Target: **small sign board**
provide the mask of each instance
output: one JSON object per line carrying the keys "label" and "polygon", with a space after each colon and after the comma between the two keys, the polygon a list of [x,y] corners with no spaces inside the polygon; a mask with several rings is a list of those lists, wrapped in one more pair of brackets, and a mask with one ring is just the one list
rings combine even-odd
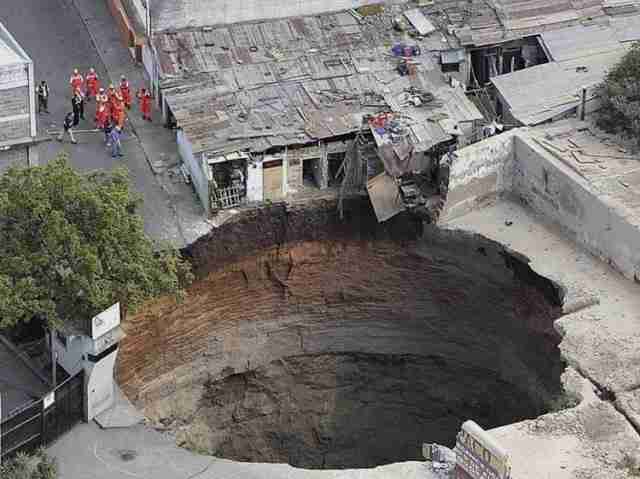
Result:
{"label": "small sign board", "polygon": [[96,339],[115,328],[120,324],[120,306],[118,302],[96,316],[92,319],[92,339]]}
{"label": "small sign board", "polygon": [[464,422],[458,435],[455,448],[456,458],[455,479],[511,479],[511,468],[509,454],[490,436],[478,425],[471,420]]}
{"label": "small sign board", "polygon": [[44,397],[43,402],[43,409],[47,409],[55,403],[55,391],[52,391]]}

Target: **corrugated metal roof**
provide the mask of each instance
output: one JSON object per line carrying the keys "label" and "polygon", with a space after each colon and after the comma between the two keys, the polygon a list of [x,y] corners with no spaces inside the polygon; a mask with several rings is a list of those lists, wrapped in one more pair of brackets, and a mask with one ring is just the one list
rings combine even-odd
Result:
{"label": "corrugated metal roof", "polygon": [[535,125],[574,109],[579,103],[578,91],[581,87],[595,85],[603,80],[608,70],[617,63],[629,49],[621,47],[616,50],[561,62],[550,62],[492,78],[492,82],[502,97],[507,103],[513,117],[525,125]]}
{"label": "corrugated metal roof", "polygon": [[563,61],[592,55],[606,52],[619,48],[620,43],[616,37],[614,30],[606,26],[595,25],[589,26],[578,25],[572,27],[555,30],[542,33],[541,37],[544,44],[554,61]]}
{"label": "corrugated metal roof", "polygon": [[[432,54],[424,47],[422,55],[412,58],[418,71],[414,77],[401,77],[396,69],[399,59],[391,56],[388,43],[392,29],[391,19],[388,15],[379,17],[385,24],[365,22],[360,23],[348,11],[315,17],[300,17],[207,29],[196,29],[165,33],[156,37],[156,46],[162,60],[164,96],[195,152],[245,150],[260,151],[279,145],[305,144],[354,132],[361,128],[362,116],[390,109],[402,114],[405,126],[425,125],[415,130],[414,145],[420,152],[451,138],[432,117],[450,118],[454,121],[476,121],[484,117],[459,88],[453,88],[446,83]],[[433,95],[437,100],[417,106],[408,101],[410,88]],[[221,113],[225,113],[227,121],[221,121]]]}

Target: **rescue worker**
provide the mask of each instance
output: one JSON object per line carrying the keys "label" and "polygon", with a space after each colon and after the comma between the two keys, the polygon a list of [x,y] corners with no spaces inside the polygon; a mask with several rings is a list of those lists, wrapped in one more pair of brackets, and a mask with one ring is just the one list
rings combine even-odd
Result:
{"label": "rescue worker", "polygon": [[99,118],[99,114],[104,116],[100,118],[103,118],[100,123],[105,123],[110,116],[110,109],[109,100],[104,88],[100,88],[96,97],[96,114],[95,118],[96,124],[98,124]]}
{"label": "rescue worker", "polygon": [[113,109],[115,101],[116,93],[117,93],[115,88],[113,84],[110,84],[108,89],[107,92],[108,101],[110,105],[110,108]]}
{"label": "rescue worker", "polygon": [[38,111],[40,115],[43,111],[46,113],[50,113],[48,109],[49,88],[45,80],[42,80],[40,86],[39,84],[37,88],[38,104]]}
{"label": "rescue worker", "polygon": [[136,96],[138,98],[143,119],[152,122],[151,112],[152,108],[152,98],[151,94],[147,89],[143,87],[138,92]]}
{"label": "rescue worker", "polygon": [[90,68],[90,69],[85,78],[87,90],[86,88],[86,98],[87,102],[90,102],[92,97],[96,97],[99,90],[99,79],[96,73],[94,68]]}
{"label": "rescue worker", "polygon": [[65,135],[68,134],[72,143],[74,144],[78,143],[74,137],[73,132],[74,112],[70,112],[66,114],[63,123],[63,130],[59,134],[57,140],[61,142],[63,141]]}
{"label": "rescue worker", "polygon": [[98,102],[96,108],[96,113],[95,120],[96,128],[103,130],[106,124],[109,119],[109,114],[108,116],[106,102]]}
{"label": "rescue worker", "polygon": [[112,120],[115,125],[117,125],[121,130],[124,126],[125,116],[125,108],[124,101],[121,94],[117,92],[112,106]]}
{"label": "rescue worker", "polygon": [[120,82],[119,89],[123,99],[125,107],[129,110],[131,109],[132,100],[130,84],[124,75],[123,75]]}
{"label": "rescue worker", "polygon": [[81,92],[84,84],[84,80],[82,76],[79,72],[78,69],[74,69],[72,76],[70,77],[70,81],[71,91],[72,95],[75,95],[75,91],[79,89]]}
{"label": "rescue worker", "polygon": [[80,119],[84,119],[84,99],[80,90],[78,88],[73,95],[72,102],[73,114],[74,118],[73,119],[73,126],[78,126]]}

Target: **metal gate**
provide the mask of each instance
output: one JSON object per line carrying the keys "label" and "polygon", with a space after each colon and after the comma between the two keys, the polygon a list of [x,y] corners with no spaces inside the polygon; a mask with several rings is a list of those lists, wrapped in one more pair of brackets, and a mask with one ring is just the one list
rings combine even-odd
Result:
{"label": "metal gate", "polygon": [[0,461],[13,456],[19,452],[31,452],[41,446],[47,446],[70,429],[83,418],[84,384],[84,371],[80,372],[69,378],[43,398],[35,401],[14,412],[0,424]]}

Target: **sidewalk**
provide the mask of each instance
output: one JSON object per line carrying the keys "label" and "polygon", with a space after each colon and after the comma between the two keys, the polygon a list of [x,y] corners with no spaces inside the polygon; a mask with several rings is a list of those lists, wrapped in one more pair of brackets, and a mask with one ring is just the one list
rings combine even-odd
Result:
{"label": "sidewalk", "polygon": [[[168,196],[168,200],[178,223],[179,241],[174,241],[179,248],[189,244],[208,232],[212,226],[205,216],[204,211],[193,192],[192,187],[184,182],[179,168],[179,160],[176,141],[174,132],[164,127],[161,113],[154,105],[153,122],[143,120],[136,100],[129,113],[128,124],[137,140],[140,144],[150,168],[162,188]],[[139,88],[149,86],[143,68],[135,63],[129,51],[122,41],[115,21],[104,0],[73,0],[73,4],[78,12],[94,44],[108,75],[109,79],[102,79],[103,84],[111,83],[117,86],[123,74],[129,81],[134,94]],[[166,223],[169,218],[158,218],[158,223]]]}
{"label": "sidewalk", "polygon": [[[130,81],[133,95],[142,87],[148,88],[149,84],[143,68],[135,63],[126,46],[123,45],[115,22],[104,0],[73,0],[75,5],[95,45],[99,55],[107,71],[111,85],[118,87],[122,74]],[[161,112],[154,106],[153,116],[154,122],[143,121],[136,98],[128,116],[128,121],[134,132],[142,144],[153,172],[157,174],[178,166],[179,162],[174,132],[164,127]],[[102,84],[106,87],[109,83],[103,79]]]}
{"label": "sidewalk", "polygon": [[286,464],[244,463],[231,461],[209,456],[196,454],[176,446],[172,438],[143,425],[122,429],[101,430],[92,422],[78,425],[48,448],[48,453],[58,460],[60,479],[230,479],[438,479],[439,475],[435,474],[427,462],[404,462],[370,469],[320,470],[299,469]]}

